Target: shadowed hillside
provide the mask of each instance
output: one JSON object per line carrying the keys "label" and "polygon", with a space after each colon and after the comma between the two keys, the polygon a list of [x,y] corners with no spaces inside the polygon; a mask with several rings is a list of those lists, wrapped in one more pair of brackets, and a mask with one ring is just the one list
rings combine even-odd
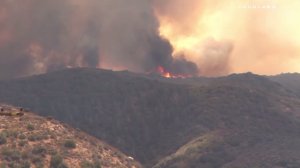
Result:
{"label": "shadowed hillside", "polygon": [[298,73],[285,73],[287,74],[276,75],[278,76],[273,76],[269,77],[270,79],[279,83],[291,91],[295,92],[300,98],[300,74]]}
{"label": "shadowed hillside", "polygon": [[62,71],[26,78],[0,82],[0,101],[26,107],[45,116],[51,116],[68,123],[104,140],[122,151],[135,157],[147,167],[194,167],[213,168],[222,167],[226,168],[239,167],[244,168],[263,167],[286,167],[286,165],[300,165],[299,155],[300,147],[297,143],[300,139],[299,133],[300,127],[298,117],[300,113],[300,102],[297,96],[283,86],[264,77],[255,75],[250,73],[218,78],[167,79],[154,76],[145,76],[124,72],[116,72],[93,69],[70,69]]}

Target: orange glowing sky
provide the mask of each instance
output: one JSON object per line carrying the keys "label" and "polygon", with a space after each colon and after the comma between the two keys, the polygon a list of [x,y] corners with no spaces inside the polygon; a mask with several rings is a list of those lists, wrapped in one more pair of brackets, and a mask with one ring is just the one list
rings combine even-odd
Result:
{"label": "orange glowing sky", "polygon": [[[300,72],[300,0],[294,0],[200,0],[190,0],[186,1],[180,0],[167,0],[163,3],[159,0],[157,0],[155,10],[160,22],[160,34],[170,41],[175,50],[174,56],[184,53],[187,59],[191,60],[197,63],[202,70],[202,75],[215,76],[230,73],[239,73],[249,71],[260,74],[276,74],[284,72]],[[208,50],[207,45],[211,47]]]}

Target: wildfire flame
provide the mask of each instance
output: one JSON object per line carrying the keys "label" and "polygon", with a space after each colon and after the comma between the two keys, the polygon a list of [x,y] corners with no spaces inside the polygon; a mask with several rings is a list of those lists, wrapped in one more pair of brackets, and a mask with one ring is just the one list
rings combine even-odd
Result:
{"label": "wildfire flame", "polygon": [[163,67],[162,66],[158,66],[156,70],[156,72],[162,76],[162,77],[169,78],[184,78],[191,77],[190,75],[180,74],[174,74],[168,71]]}
{"label": "wildfire flame", "polygon": [[171,73],[167,71],[161,66],[157,67],[157,72],[162,76],[167,78],[171,78],[172,77]]}

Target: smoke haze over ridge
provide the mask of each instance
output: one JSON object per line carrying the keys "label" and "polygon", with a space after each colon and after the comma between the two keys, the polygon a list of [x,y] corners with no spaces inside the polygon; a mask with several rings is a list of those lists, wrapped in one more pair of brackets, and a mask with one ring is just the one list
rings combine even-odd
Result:
{"label": "smoke haze over ridge", "polygon": [[[154,0],[156,8],[156,14],[161,24],[160,29],[161,35],[169,40],[173,47],[176,53],[184,53],[188,59],[198,64],[204,75],[222,75],[235,72],[239,73],[251,71],[260,74],[276,74],[284,72],[300,72],[300,21],[300,1],[296,0],[195,0],[186,1],[178,0],[168,0],[162,1],[158,0]],[[210,51],[214,48],[214,53],[220,53],[213,56],[202,51],[208,51],[205,47],[211,44],[210,40],[214,40],[214,46],[218,44],[219,48],[210,47]]]}
{"label": "smoke haze over ridge", "polygon": [[172,54],[173,49],[169,42],[159,36],[158,30],[159,24],[153,12],[151,4],[146,0],[130,0],[126,1],[118,0],[89,0],[85,1],[75,0],[24,0],[20,6],[18,0],[5,0],[0,2],[0,65],[0,78],[6,78],[38,73],[69,67],[95,67],[122,70],[127,69],[136,72],[153,72],[159,65],[172,73],[197,75],[198,71],[196,64],[188,61],[183,57],[177,59],[173,59]]}
{"label": "smoke haze over ridge", "polygon": [[[297,11],[300,7],[300,3],[295,0],[254,1],[240,0],[192,0],[188,1],[178,0],[88,0],[84,1],[78,0],[25,0],[21,2],[17,0],[2,0],[0,4],[0,79],[36,74],[69,67],[93,67],[120,70],[128,70],[141,73],[147,73],[155,71],[160,65],[173,74],[214,76],[225,75],[229,73],[251,71],[256,73],[271,74],[290,71],[300,71],[300,44],[299,23],[295,22],[300,16]],[[276,5],[276,9],[248,9],[252,6]]]}

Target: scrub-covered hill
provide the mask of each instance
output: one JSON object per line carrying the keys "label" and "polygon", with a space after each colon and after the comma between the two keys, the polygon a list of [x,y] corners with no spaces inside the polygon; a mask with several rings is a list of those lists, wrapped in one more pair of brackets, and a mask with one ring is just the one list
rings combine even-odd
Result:
{"label": "scrub-covered hill", "polygon": [[237,74],[219,78],[204,78],[168,79],[155,76],[147,76],[125,72],[117,72],[94,69],[80,68],[54,72],[42,75],[0,82],[0,101],[26,107],[44,116],[51,116],[83,130],[105,141],[137,159],[146,167],[199,167],[203,168],[228,167],[248,168],[259,167],[284,167],[292,165],[298,166],[300,162],[299,155],[300,148],[297,144],[300,139],[300,124],[299,120],[300,108],[300,100],[294,93],[280,84],[265,77],[249,73],[243,74]]}
{"label": "scrub-covered hill", "polygon": [[53,119],[41,117],[29,112],[20,111],[20,109],[10,106],[4,105],[0,105],[1,109],[0,116],[0,167],[15,168],[27,168],[34,167],[38,168],[42,167],[61,168],[102,168],[106,167],[115,168],[128,168],[139,167],[138,163],[131,158],[126,156],[117,150],[94,138],[78,130],[72,128]]}

